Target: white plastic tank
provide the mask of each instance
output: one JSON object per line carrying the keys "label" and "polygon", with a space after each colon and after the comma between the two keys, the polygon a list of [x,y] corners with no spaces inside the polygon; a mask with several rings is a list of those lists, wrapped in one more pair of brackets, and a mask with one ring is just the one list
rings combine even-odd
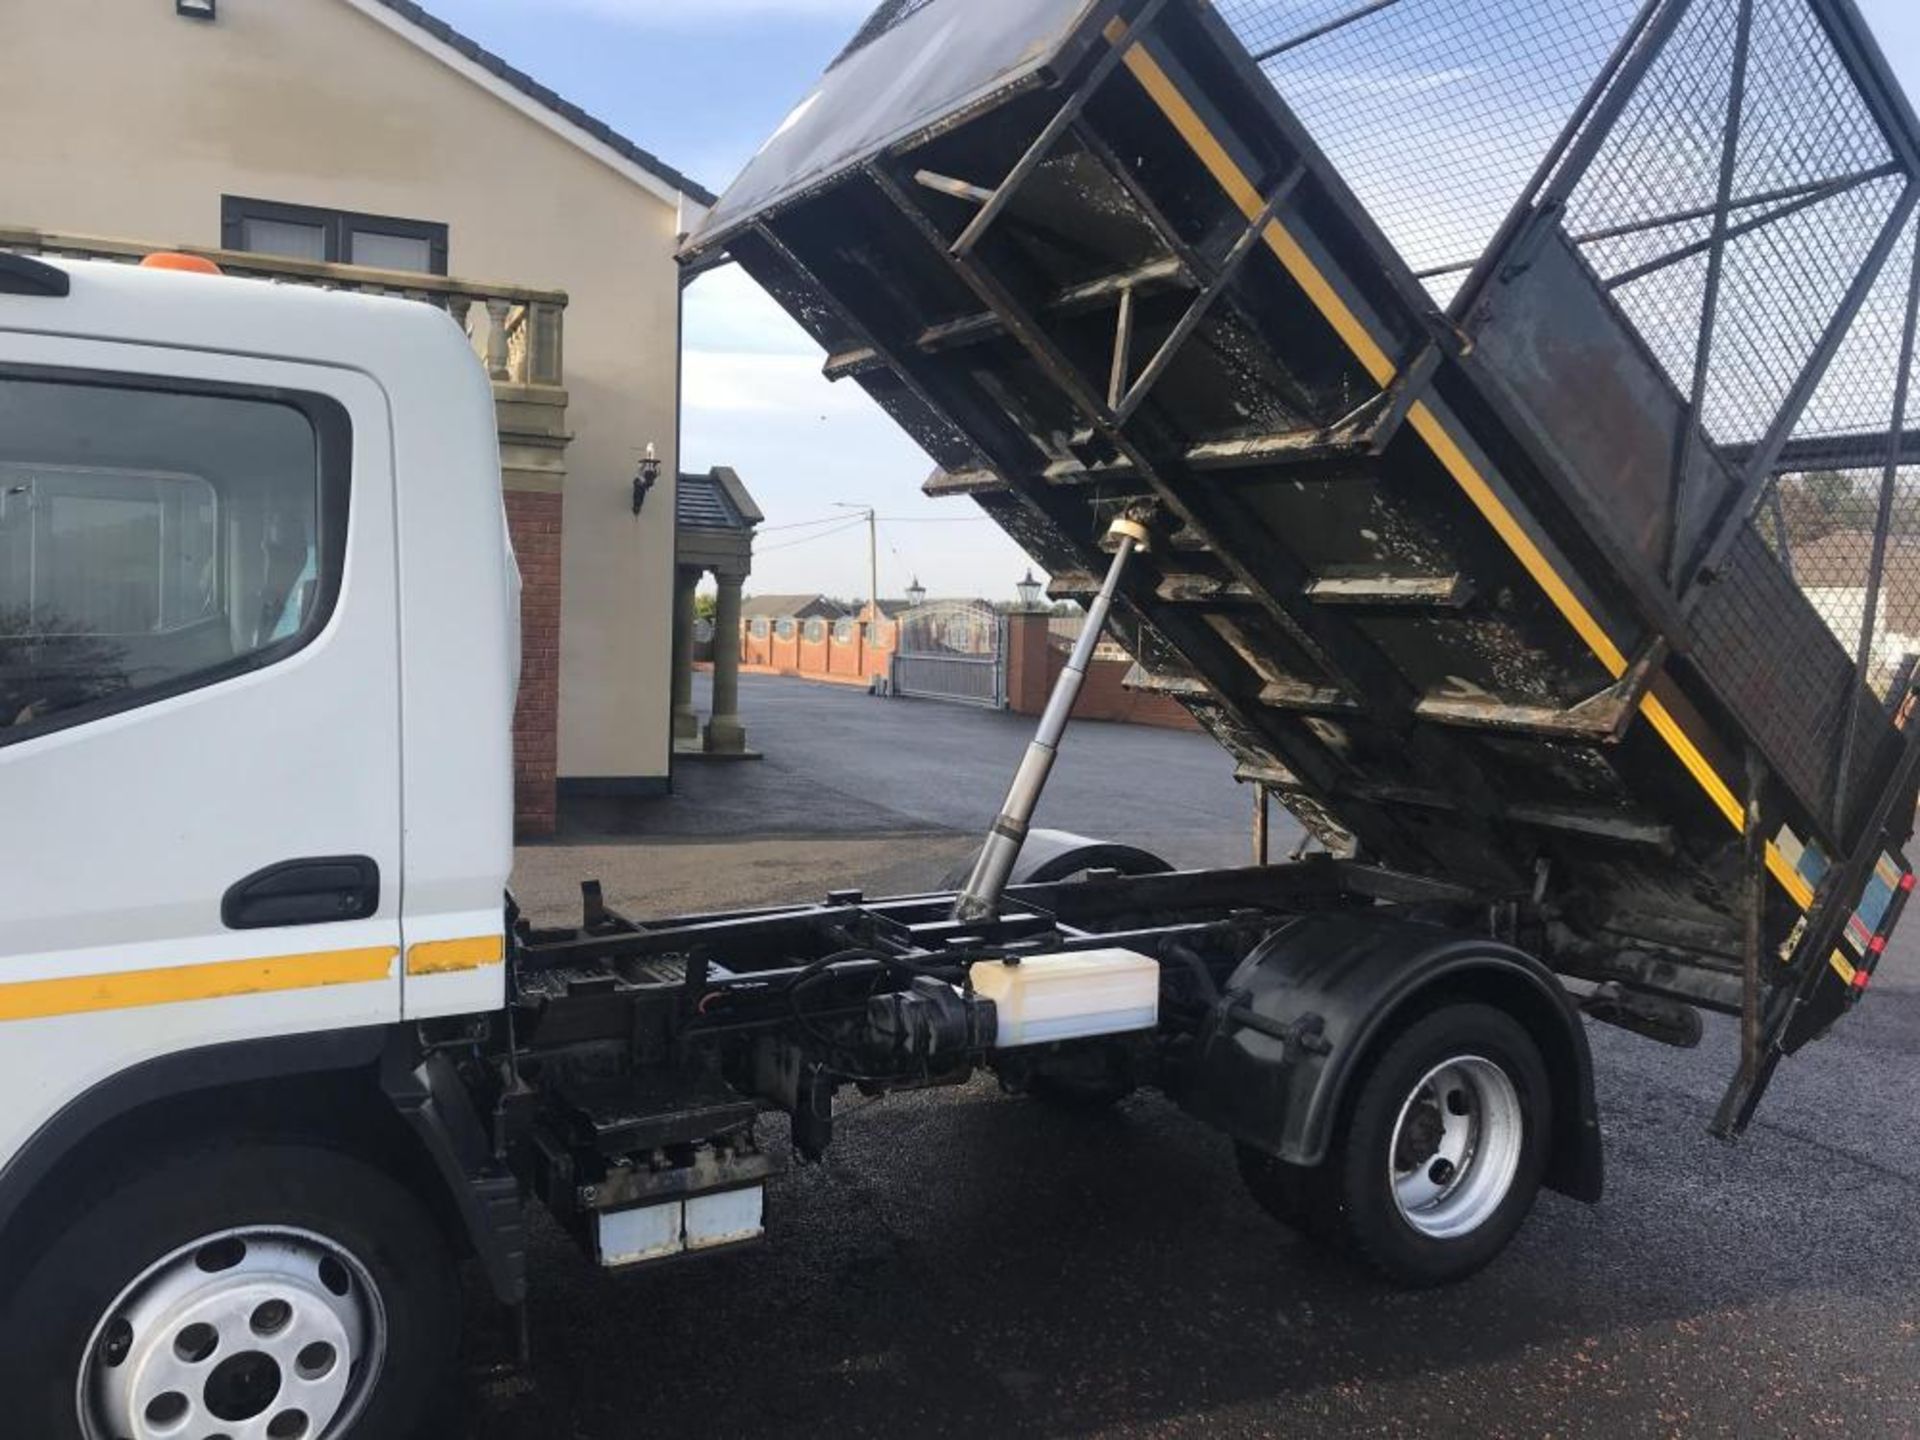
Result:
{"label": "white plastic tank", "polygon": [[1157,961],[1135,952],[1118,948],[1022,957],[1015,963],[994,961],[976,962],[968,970],[973,991],[996,1006],[998,1049],[1152,1029],[1157,1023],[1160,971]]}

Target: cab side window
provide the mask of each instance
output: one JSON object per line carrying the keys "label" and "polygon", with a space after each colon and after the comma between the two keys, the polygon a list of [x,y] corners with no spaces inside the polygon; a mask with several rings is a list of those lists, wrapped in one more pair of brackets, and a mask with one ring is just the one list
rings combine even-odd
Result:
{"label": "cab side window", "polygon": [[276,661],[302,647],[323,627],[337,591],[344,552],[347,442],[345,416],[334,403],[313,397],[211,392],[0,373],[0,745],[189,690]]}

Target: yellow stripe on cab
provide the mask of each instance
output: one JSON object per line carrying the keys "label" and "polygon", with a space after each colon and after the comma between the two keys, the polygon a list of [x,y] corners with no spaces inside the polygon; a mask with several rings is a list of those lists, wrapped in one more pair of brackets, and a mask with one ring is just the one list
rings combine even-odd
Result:
{"label": "yellow stripe on cab", "polygon": [[429,976],[470,971],[504,963],[505,937],[493,935],[420,943],[410,946],[407,953],[406,972],[409,977]]}
{"label": "yellow stripe on cab", "polygon": [[15,1021],[390,980],[398,953],[394,947],[369,948],[220,962],[0,984],[0,1021]]}

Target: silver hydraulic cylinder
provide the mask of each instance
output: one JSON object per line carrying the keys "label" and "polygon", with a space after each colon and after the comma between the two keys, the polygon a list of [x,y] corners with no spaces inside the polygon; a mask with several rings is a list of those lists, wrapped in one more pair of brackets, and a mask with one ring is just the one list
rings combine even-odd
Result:
{"label": "silver hydraulic cylinder", "polygon": [[1123,571],[1134,554],[1149,548],[1149,531],[1136,521],[1123,518],[1113,521],[1108,532],[1119,543],[1102,586],[1090,606],[1083,627],[1069,659],[1055,685],[1036,732],[1013,779],[1009,792],[953,909],[953,919],[969,923],[996,917],[1003,894],[1028,832],[1032,816],[1043,791],[1095,649],[1104,631]]}

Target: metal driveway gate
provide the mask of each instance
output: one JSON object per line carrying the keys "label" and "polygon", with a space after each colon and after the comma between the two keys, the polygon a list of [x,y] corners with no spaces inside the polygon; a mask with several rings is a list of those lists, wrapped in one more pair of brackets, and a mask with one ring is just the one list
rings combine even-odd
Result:
{"label": "metal driveway gate", "polygon": [[986,602],[941,601],[917,606],[899,616],[899,641],[893,661],[893,689],[897,695],[1003,708],[1007,699],[1004,626],[1002,617]]}

